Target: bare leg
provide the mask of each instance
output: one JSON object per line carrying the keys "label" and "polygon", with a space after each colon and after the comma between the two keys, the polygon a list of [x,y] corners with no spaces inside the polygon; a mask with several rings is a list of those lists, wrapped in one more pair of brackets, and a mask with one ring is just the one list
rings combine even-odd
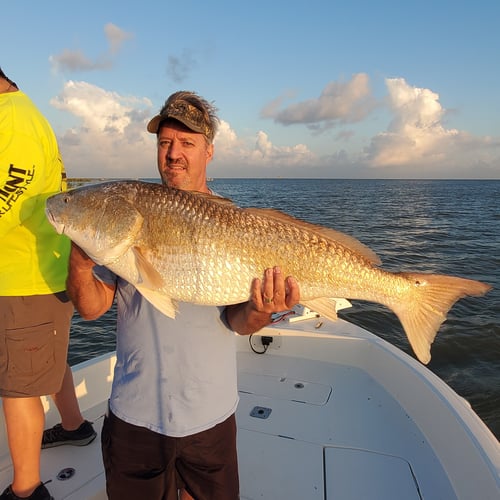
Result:
{"label": "bare leg", "polygon": [[180,491],[179,489],[179,500],[195,500],[185,489],[181,489]]}
{"label": "bare leg", "polygon": [[68,431],[75,430],[85,421],[81,413],[76,395],[71,367],[67,364],[62,386],[58,393],[52,395],[52,398],[60,414],[62,427]]}
{"label": "bare leg", "polygon": [[44,424],[44,412],[40,397],[14,398],[3,397],[3,408],[6,422],[8,442],[14,470],[12,488],[15,494],[22,497],[28,497],[40,484],[40,449]]}

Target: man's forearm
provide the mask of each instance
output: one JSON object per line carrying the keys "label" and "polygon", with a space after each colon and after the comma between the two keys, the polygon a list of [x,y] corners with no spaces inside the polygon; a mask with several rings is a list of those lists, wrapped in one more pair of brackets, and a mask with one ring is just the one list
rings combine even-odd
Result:
{"label": "man's forearm", "polygon": [[96,279],[93,273],[94,262],[80,249],[74,245],[72,245],[69,262],[68,275],[66,285],[68,294],[79,314],[85,319],[89,320],[98,318],[108,310],[112,303],[114,295],[114,287],[111,285],[107,285]]}
{"label": "man's forearm", "polygon": [[256,332],[271,323],[271,314],[267,312],[258,311],[252,308],[253,307],[251,302],[248,302],[240,304],[232,305],[226,307],[226,318],[228,323],[232,330],[241,335],[248,335]]}

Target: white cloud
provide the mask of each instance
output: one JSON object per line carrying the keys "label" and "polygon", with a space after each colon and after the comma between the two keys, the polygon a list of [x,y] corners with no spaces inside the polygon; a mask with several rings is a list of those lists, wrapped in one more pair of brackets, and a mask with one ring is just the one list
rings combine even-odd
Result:
{"label": "white cloud", "polygon": [[371,167],[406,167],[433,168],[462,169],[466,167],[472,167],[479,162],[491,162],[499,157],[499,141],[488,138],[475,137],[466,132],[451,128],[445,128],[442,122],[446,112],[440,103],[438,94],[428,89],[410,86],[403,78],[386,79],[386,85],[389,93],[388,100],[390,109],[394,117],[386,130],[374,136],[365,151],[365,160]]}
{"label": "white cloud", "polygon": [[238,137],[236,133],[231,127],[229,123],[221,119],[218,130],[214,140],[215,150],[215,161],[226,162],[239,161],[246,156],[246,147],[244,142]]}
{"label": "white cloud", "polygon": [[[499,177],[500,142],[498,138],[480,137],[442,125],[446,112],[440,104],[438,95],[430,90],[411,87],[402,79],[386,80],[389,96],[388,101],[393,118],[386,130],[373,136],[366,150],[353,150],[350,139],[357,129],[347,131],[339,130],[337,141],[342,143],[342,148],[334,147],[335,142],[330,140],[330,150],[321,158],[306,144],[277,144],[264,129],[241,137],[226,121],[222,120],[215,140],[215,157],[209,169],[210,175],[244,177],[279,175],[284,176],[369,176],[378,175],[404,177]],[[50,101],[53,106],[72,115],[78,124],[58,135],[59,142],[69,177],[157,177],[155,136],[146,132],[146,123],[155,112],[149,99],[121,95],[82,81],[68,81],[59,95]],[[381,174],[372,169],[367,167],[386,168]]]}
{"label": "white cloud", "polygon": [[[77,177],[156,177],[156,154],[154,136],[146,131],[147,120],[154,114],[149,99],[125,96],[105,90],[89,83],[81,81],[68,81],[59,95],[51,100],[51,104],[58,109],[69,113],[78,119],[78,125],[62,133],[58,139],[69,176]],[[283,146],[274,145],[265,132],[259,131],[255,137],[240,138],[227,122],[222,119],[215,140],[215,154],[214,165],[230,166],[233,173],[250,167],[284,167],[310,162],[315,156],[305,145]]]}
{"label": "white cloud", "polygon": [[283,167],[301,164],[307,164],[317,157],[303,144],[299,144],[292,146],[278,146],[272,143],[268,136],[265,132],[260,131],[254,136],[243,139],[238,137],[236,133],[227,122],[222,120],[215,141],[215,159],[218,164],[232,165],[238,167],[255,167],[259,166],[278,167]]}
{"label": "white cloud", "polygon": [[[330,145],[331,149],[320,158],[305,154],[303,158],[320,169],[331,169],[333,175],[341,169],[343,176],[347,172],[368,174],[366,168],[389,169],[382,175],[409,176],[460,176],[499,177],[498,166],[500,162],[500,139],[474,136],[470,133],[446,126],[447,112],[440,103],[438,94],[429,89],[410,86],[403,78],[385,79],[388,95],[385,102],[392,119],[386,130],[377,133],[368,139],[368,146],[363,147],[361,131],[365,125],[369,126],[379,123],[380,116],[374,115],[374,111],[382,109],[381,101],[377,102],[371,92],[367,74],[359,73],[346,82],[334,81],[326,85],[319,97],[282,107],[285,101],[294,97],[290,95],[278,97],[266,105],[261,112],[262,118],[273,118],[275,122],[285,125],[300,124],[305,125],[317,136],[329,128],[337,127],[339,131]],[[261,136],[252,157],[256,161],[266,158],[280,158],[280,154],[266,142],[266,136]],[[335,150],[336,141],[342,141],[349,149]],[[287,151],[296,159],[300,159],[299,148]],[[371,114],[373,119],[369,122],[365,119]],[[345,124],[350,124],[350,130],[344,129]],[[288,165],[295,165],[293,159]]]}
{"label": "white cloud", "polygon": [[109,92],[86,82],[68,81],[59,95],[50,101],[54,107],[68,112],[79,119],[79,124],[66,132],[58,139],[69,176],[126,177],[145,177],[156,175],[156,161],[154,137],[146,131],[147,118],[152,115],[150,99],[122,96],[115,92]]}
{"label": "white cloud", "polygon": [[268,118],[273,118],[275,122],[285,125],[300,124],[306,124],[311,128],[319,131],[330,128],[337,124],[359,122],[373,110],[375,103],[370,90],[368,74],[360,73],[354,75],[349,82],[330,82],[324,89],[319,97],[315,99],[311,99],[290,105],[282,110],[278,110],[286,97],[276,99],[267,105],[261,112],[261,116]]}
{"label": "white cloud", "polygon": [[299,144],[292,146],[276,146],[270,141],[268,135],[262,131],[258,131],[255,148],[251,153],[251,160],[256,162],[267,163],[274,165],[280,165],[284,166],[309,163],[316,156],[303,144]]}

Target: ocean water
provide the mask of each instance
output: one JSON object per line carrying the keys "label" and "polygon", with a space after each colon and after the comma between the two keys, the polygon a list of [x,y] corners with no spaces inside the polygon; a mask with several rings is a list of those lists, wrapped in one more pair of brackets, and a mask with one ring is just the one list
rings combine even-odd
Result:
{"label": "ocean water", "polygon": [[[340,180],[318,179],[214,179],[209,186],[220,194],[232,199],[242,207],[255,206],[279,209],[302,219],[343,231],[356,237],[375,251],[381,259],[383,268],[392,271],[413,271],[449,274],[480,280],[495,287],[484,297],[470,297],[460,300],[451,310],[432,347],[432,359],[428,367],[467,400],[496,436],[500,439],[500,180]],[[75,313],[70,346],[70,363],[74,364],[115,348],[114,322],[115,313],[113,309],[97,320],[85,322]],[[405,335],[396,316],[382,305],[353,300],[353,308],[341,312],[342,317],[369,330],[413,356]]]}

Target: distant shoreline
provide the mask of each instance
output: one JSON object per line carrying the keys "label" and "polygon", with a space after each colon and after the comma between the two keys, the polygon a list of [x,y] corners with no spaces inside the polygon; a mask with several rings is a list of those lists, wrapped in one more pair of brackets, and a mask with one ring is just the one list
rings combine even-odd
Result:
{"label": "distant shoreline", "polygon": [[[500,179],[494,178],[456,178],[452,179],[440,178],[325,178],[321,177],[317,178],[295,177],[251,177],[247,178],[239,177],[207,177],[207,182],[232,180],[237,181],[248,181],[291,180],[295,181],[304,180],[312,181],[321,180],[350,181],[379,181],[383,182],[388,181],[431,182],[451,182],[462,182],[466,181],[479,182],[492,181],[497,183]],[[84,177],[67,177],[68,183],[79,184],[89,182],[114,181],[118,180],[133,179],[126,177],[92,177],[88,178]],[[159,180],[159,178],[144,178],[134,178],[137,180]]]}

